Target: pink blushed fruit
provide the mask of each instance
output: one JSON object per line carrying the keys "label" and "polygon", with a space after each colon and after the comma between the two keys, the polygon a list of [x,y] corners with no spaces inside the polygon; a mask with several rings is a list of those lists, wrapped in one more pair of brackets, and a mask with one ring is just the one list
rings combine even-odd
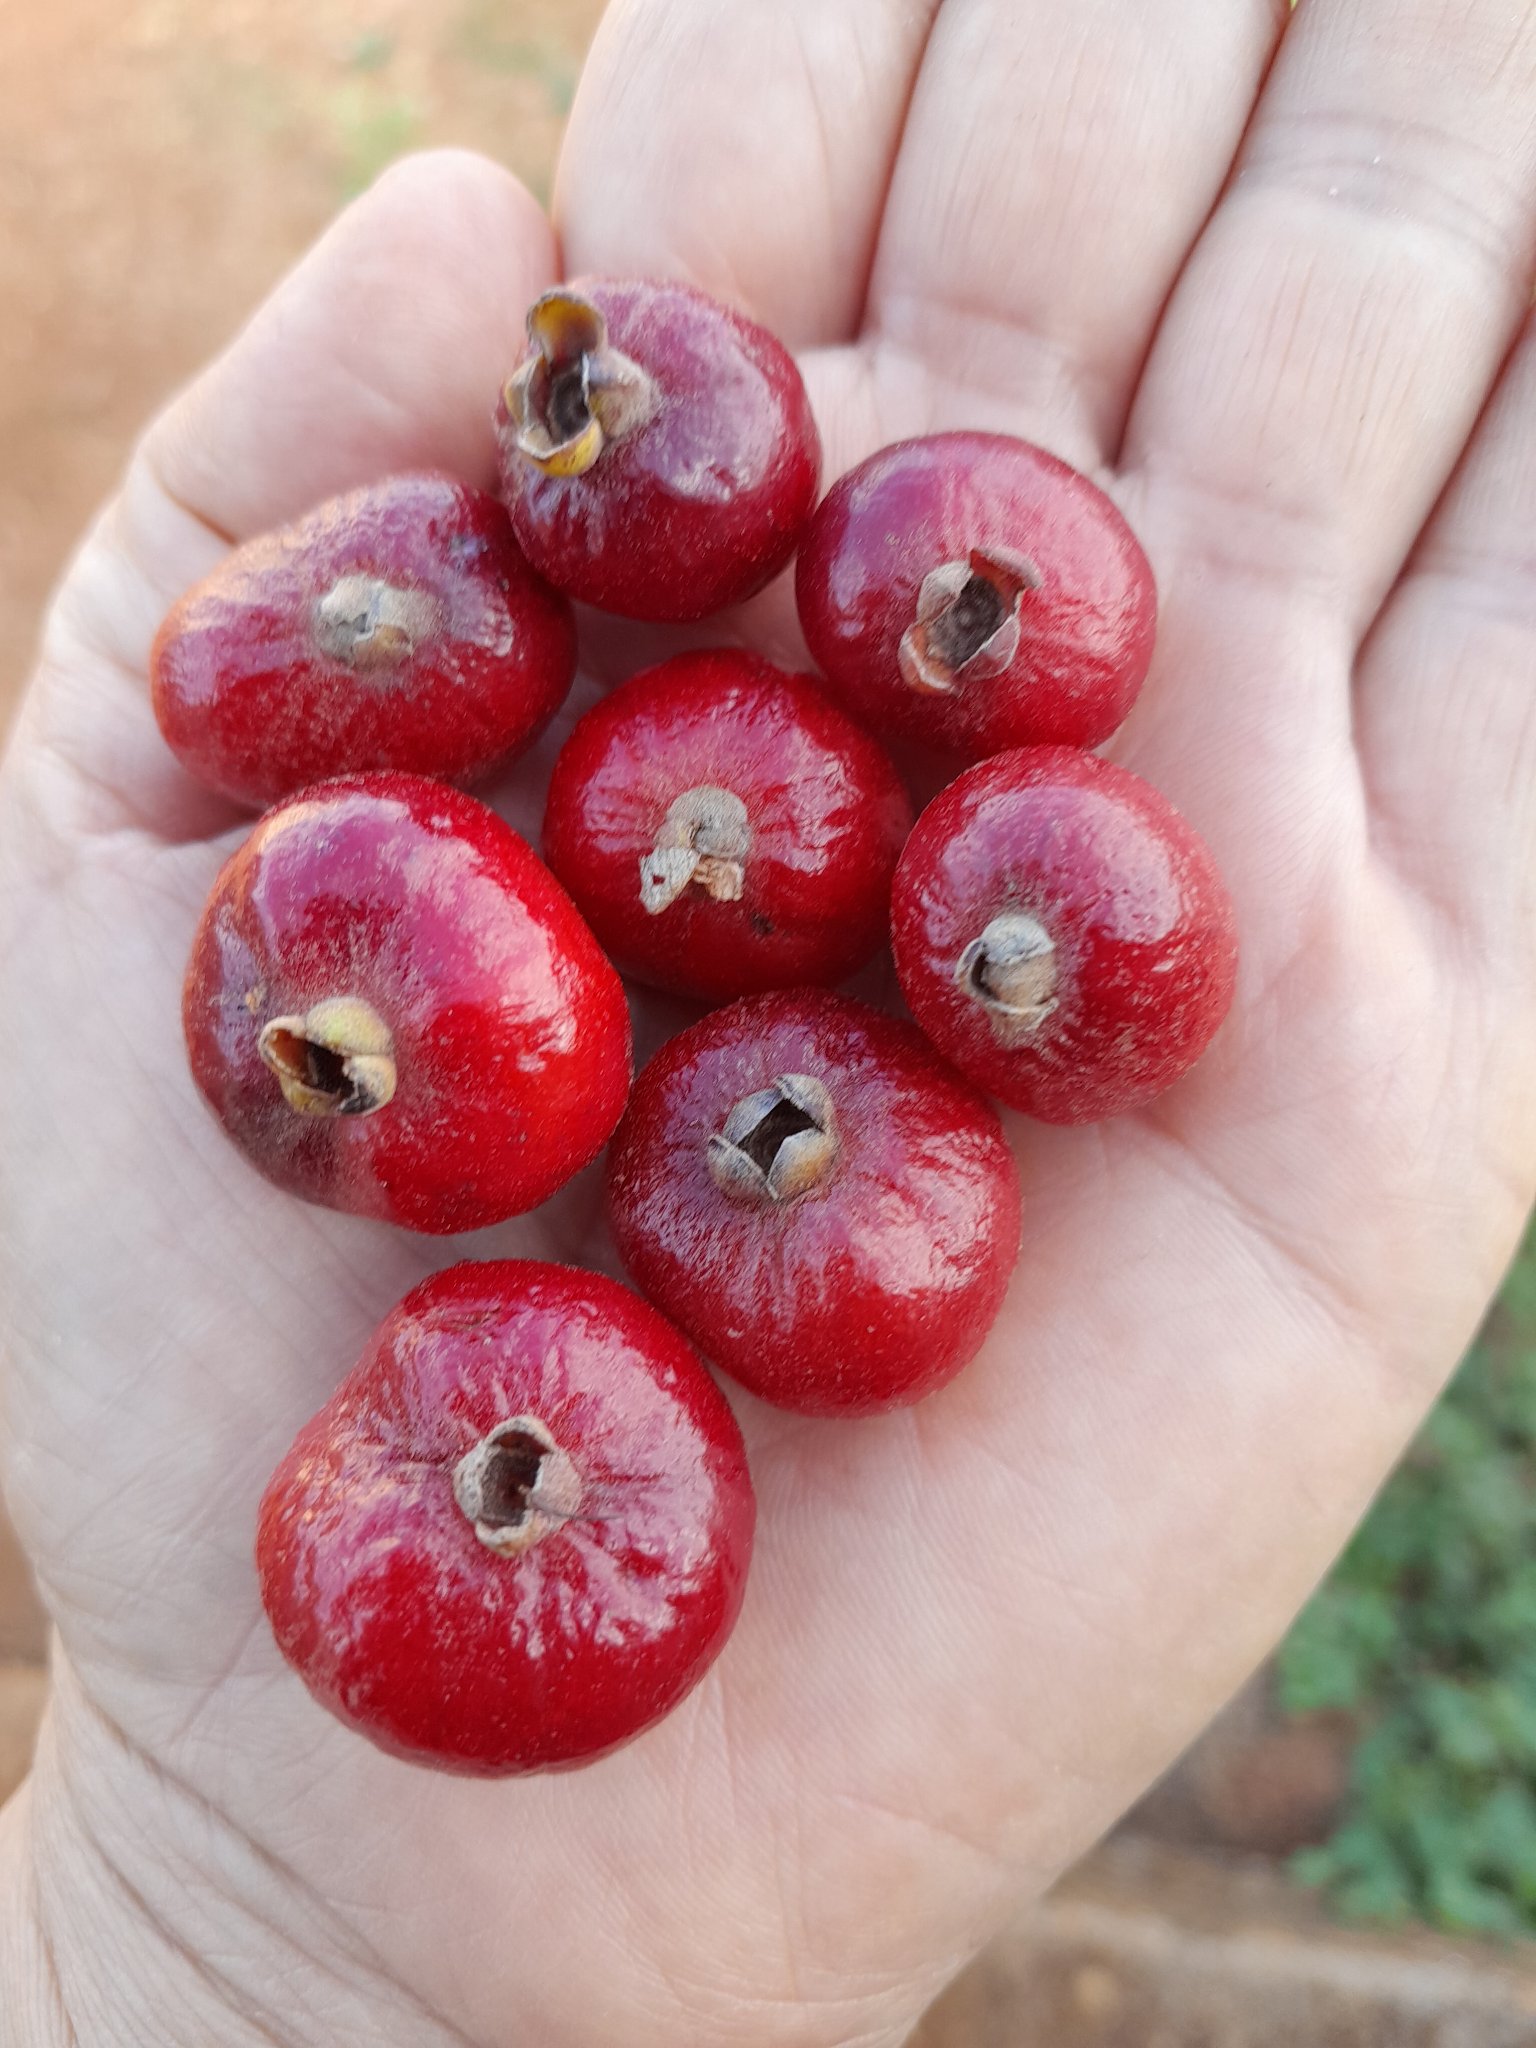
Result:
{"label": "pink blushed fruit", "polygon": [[1019,746],[1052,743],[1091,747],[1106,739],[1125,718],[1146,675],[1153,649],[1157,597],[1149,563],[1118,509],[1090,480],[1041,449],[1003,435],[954,431],[895,444],[870,457],[835,483],[813,517],[796,564],[797,601],[807,644],[841,702],[873,728],[974,759]]}
{"label": "pink blushed fruit", "polygon": [[951,1379],[977,1351],[1000,1307],[1019,1245],[1021,1203],[1013,1159],[992,1107],[942,1061],[911,1026],[828,991],[798,990],[768,994],[716,1011],[671,1040],[643,1069],[609,1155],[609,1212],[618,1249],[634,1281],[724,1370],[767,1401],[813,1416],[857,1415],[914,1402]]}
{"label": "pink blushed fruit", "polygon": [[734,649],[680,655],[623,683],[580,720],[556,762],[544,822],[544,853],[620,969],[670,991],[713,1001],[788,985],[839,980],[861,967],[886,941],[891,874],[913,816],[906,791],[884,751],[813,684]]}
{"label": "pink blushed fruit", "polygon": [[483,804],[438,782],[380,773],[322,783],[266,815],[221,871],[198,926],[184,988],[183,1023],[194,1080],[233,1140],[266,1178],[310,1201],[438,1234],[475,1229],[539,1205],[595,1156],[616,1125],[630,1076],[629,1018],[621,984],[564,892],[524,842]]}

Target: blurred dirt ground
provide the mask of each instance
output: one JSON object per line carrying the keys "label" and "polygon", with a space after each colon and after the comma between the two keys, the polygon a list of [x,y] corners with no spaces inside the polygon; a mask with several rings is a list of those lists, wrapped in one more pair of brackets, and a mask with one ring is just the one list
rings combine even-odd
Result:
{"label": "blurred dirt ground", "polygon": [[[547,196],[561,126],[602,0],[5,0],[0,6],[0,650],[0,730],[7,723],[30,664],[44,600],[90,512],[111,487],[138,427],[217,348],[336,210],[394,157],[416,147],[454,142],[496,155]],[[43,1628],[14,1547],[0,1524],[0,1800],[21,1768],[39,1687],[29,1665],[42,1654]]]}

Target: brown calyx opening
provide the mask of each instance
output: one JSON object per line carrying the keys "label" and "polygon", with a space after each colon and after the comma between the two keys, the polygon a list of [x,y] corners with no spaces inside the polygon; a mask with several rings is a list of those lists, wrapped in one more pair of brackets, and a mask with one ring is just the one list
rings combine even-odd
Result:
{"label": "brown calyx opening", "polygon": [[288,1015],[268,1021],[257,1042],[260,1056],[275,1075],[289,1106],[303,1114],[319,1116],[362,1116],[383,1108],[393,1098],[398,1078],[390,1030],[376,1011],[361,998],[345,997],[324,1000],[302,1015]]}
{"label": "brown calyx opening", "polygon": [[530,1513],[530,1496],[537,1483],[548,1445],[524,1428],[502,1431],[486,1461],[482,1477],[478,1518],[497,1528],[521,1528]]}
{"label": "brown calyx opening", "polygon": [[692,884],[720,901],[738,901],[743,893],[745,858],[752,840],[747,810],[741,798],[725,788],[702,784],[681,793],[670,804],[650,852],[640,859],[640,900],[647,913],[660,914]]}
{"label": "brown calyx opening", "polygon": [[784,1074],[765,1088],[741,1098],[730,1110],[719,1132],[708,1139],[708,1170],[718,1187],[734,1200],[759,1203],[783,1203],[808,1192],[828,1178],[840,1149],[832,1097],[821,1080],[806,1074]]}
{"label": "brown calyx opening", "polygon": [[443,609],[438,600],[419,590],[394,585],[379,577],[360,573],[343,576],[314,603],[311,629],[318,651],[364,674],[393,670],[410,658],[422,643],[443,628]]}
{"label": "brown calyx opening", "polygon": [[660,399],[654,381],[640,366],[609,343],[605,316],[589,298],[561,287],[542,296],[528,312],[527,326],[532,352],[508,381],[503,394],[520,453],[548,476],[580,476],[598,460],[606,446],[636,430],[654,414]]}
{"label": "brown calyx opening", "polygon": [[1058,1005],[1059,967],[1055,943],[1042,923],[1027,912],[1011,911],[994,916],[980,935],[966,946],[956,963],[955,978],[958,985],[985,1009],[995,1033],[1006,1042],[1017,1042],[1027,1037]]}
{"label": "brown calyx opening", "polygon": [[1024,594],[1041,586],[1040,574],[1031,562],[1000,550],[973,550],[965,560],[946,563],[930,572],[920,587],[916,617],[898,647],[898,667],[909,688],[927,693],[948,694],[970,680],[1001,673],[1016,656],[1021,636],[1020,618]]}
{"label": "brown calyx opening", "polygon": [[453,1476],[454,1499],[482,1544],[501,1555],[518,1556],[572,1519],[580,1510],[584,1489],[578,1468],[538,1417],[523,1414],[498,1424],[457,1464]]}

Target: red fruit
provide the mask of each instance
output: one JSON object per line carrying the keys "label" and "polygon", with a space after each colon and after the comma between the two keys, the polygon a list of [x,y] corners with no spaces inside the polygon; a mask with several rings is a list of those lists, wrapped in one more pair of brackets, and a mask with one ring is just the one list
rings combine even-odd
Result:
{"label": "red fruit", "polygon": [[645,620],[695,620],[758,591],[787,564],[813,506],[820,467],[820,444],[803,384],[792,359],[770,332],[692,288],[651,282],[599,282],[580,292],[564,287],[537,300],[527,319],[532,351],[504,388],[496,415],[503,493],[528,558],[559,588],[605,610]]}
{"label": "red fruit", "polygon": [[884,752],[812,683],[746,653],[727,649],[680,655],[627,681],[582,718],[556,761],[544,824],[545,855],[607,951],[624,971],[672,992],[715,1000],[790,984],[839,980],[867,961],[887,937],[891,872],[913,817],[906,791]]}
{"label": "red fruit", "polygon": [[291,526],[243,545],[171,608],[150,657],[154,709],[163,734],[182,762],[203,783],[239,801],[262,807],[329,775],[399,768],[458,781],[481,776],[530,744],[563,700],[575,672],[576,640],[570,605],[531,571],[517,547],[503,507],[487,494],[443,478],[408,474],[330,500]]}
{"label": "red fruit", "polygon": [[218,876],[194,941],[184,994],[184,1025],[194,1078],[233,1139],[267,1178],[308,1200],[436,1234],[475,1229],[538,1205],[598,1153],[622,1110],[630,1073],[628,1017],[621,984],[562,890],[520,838],[477,800],[422,778],[380,773],[323,783],[263,818]]}
{"label": "red fruit", "polygon": [[741,1608],[756,1512],[740,1434],[726,1402],[684,1339],[643,1301],[613,1281],[547,1263],[461,1264],[418,1285],[386,1318],[340,1390],[302,1431],[269,1484],[259,1514],[257,1553],[264,1601],[279,1647],[328,1710],[390,1753],[464,1774],[489,1775],[568,1767],[607,1753],[654,1723],[689,1692],[721,1649]]}
{"label": "red fruit", "polygon": [[893,946],[903,992],[922,1029],[961,1071],[1006,1103],[1051,1123],[1079,1123],[1112,1115],[1152,1100],[1188,1069],[1210,1042],[1231,1004],[1237,950],[1230,900],[1208,848],[1164,796],[1126,769],[1068,748],[1044,748],[1005,754],[965,771],[923,811],[898,865],[893,894]]}
{"label": "red fruit", "polygon": [[998,1311],[1020,1242],[1020,1195],[1012,1158],[992,1108],[935,1056],[915,1030],[860,1003],[816,990],[764,995],[713,1013],[672,1039],[641,1072],[609,1156],[609,1211],[618,1250],[635,1281],[714,1361],[762,1398],[808,1415],[854,1415],[914,1402],[951,1378],[975,1354]]}
{"label": "red fruit", "polygon": [[874,727],[975,757],[1046,741],[1092,747],[1108,737],[1127,715],[1150,665],[1155,632],[1156,588],[1144,553],[1113,503],[1082,475],[1038,448],[1005,436],[957,431],[889,446],[843,477],[827,495],[806,533],[796,568],[800,620],[813,656],[848,707]]}

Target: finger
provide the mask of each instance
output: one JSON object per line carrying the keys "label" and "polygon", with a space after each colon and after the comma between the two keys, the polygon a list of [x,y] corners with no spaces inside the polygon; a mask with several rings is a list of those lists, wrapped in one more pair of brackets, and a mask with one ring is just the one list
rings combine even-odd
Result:
{"label": "finger", "polygon": [[1494,0],[1309,0],[1286,37],[1235,180],[1195,252],[1162,324],[1134,410],[1126,451],[1183,557],[1263,580],[1364,630],[1411,547],[1480,410],[1527,300],[1536,227],[1536,9]]}
{"label": "finger", "polygon": [[950,0],[935,24],[906,124],[872,278],[869,324],[883,345],[918,360],[949,401],[934,425],[1004,423],[1040,434],[1076,463],[1090,464],[1114,451],[1134,379],[1170,285],[1227,175],[1286,11],[1276,0],[1087,0],[1069,7],[1004,0]]}
{"label": "finger", "polygon": [[1448,913],[1481,959],[1516,976],[1527,973],[1536,916],[1536,534],[1536,319],[1531,318],[1458,474],[1366,647],[1358,676],[1357,729],[1367,785],[1377,807],[1379,840],[1430,904]]}
{"label": "finger", "polygon": [[122,490],[82,552],[56,606],[37,686],[18,733],[17,758],[65,829],[102,829],[129,819],[174,836],[200,833],[228,820],[229,808],[196,793],[155,732],[145,684],[149,648],[163,613],[182,590],[214,567],[228,544],[277,525],[336,492],[402,468],[435,467],[485,485],[495,476],[491,418],[495,392],[519,344],[524,307],[554,276],[553,236],[537,205],[507,171],[468,153],[444,152],[405,160],[345,212],[222,356],[151,426],[132,459]]}
{"label": "finger", "polygon": [[882,203],[912,84],[939,0],[774,0],[774,5],[723,7],[715,0],[618,0],[603,18],[573,109],[557,182],[556,214],[569,271],[680,277],[751,312],[793,346],[848,340],[858,328]]}

